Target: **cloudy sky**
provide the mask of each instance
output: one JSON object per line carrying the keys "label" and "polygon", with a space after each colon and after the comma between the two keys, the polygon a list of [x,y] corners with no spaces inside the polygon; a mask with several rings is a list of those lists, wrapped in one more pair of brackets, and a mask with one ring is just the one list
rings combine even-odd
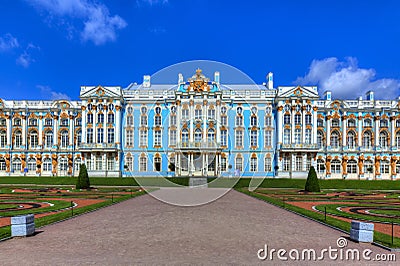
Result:
{"label": "cloudy sky", "polygon": [[229,64],[245,72],[257,83],[264,83],[266,74],[270,71],[274,72],[275,85],[318,85],[321,94],[326,90],[332,90],[334,98],[354,99],[370,90],[375,90],[377,99],[397,98],[400,94],[400,53],[399,49],[400,29],[398,18],[400,2],[387,0],[383,1],[307,1],[283,0],[279,1],[177,0],[1,0],[0,8],[0,99],[56,99],[63,98],[78,99],[80,85],[117,85],[125,87],[132,82],[141,82],[144,74],[152,74],[167,66],[183,61],[201,59],[213,60]]}

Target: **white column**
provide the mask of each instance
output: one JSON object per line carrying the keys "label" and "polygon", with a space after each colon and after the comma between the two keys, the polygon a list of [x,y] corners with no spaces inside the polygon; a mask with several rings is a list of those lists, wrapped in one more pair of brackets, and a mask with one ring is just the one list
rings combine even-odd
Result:
{"label": "white column", "polygon": [[[312,113],[313,117],[312,136],[312,144],[317,144],[317,122],[318,114],[317,109],[312,111],[314,112]],[[318,107],[313,107],[316,108]]]}
{"label": "white column", "polygon": [[22,144],[23,146],[27,146],[26,132],[27,122],[27,115],[24,111],[23,114],[24,116],[25,114],[25,119],[22,119]]}
{"label": "white column", "polygon": [[[391,143],[390,142],[391,148],[396,146],[396,144],[395,137],[396,139],[395,132],[395,126],[396,120],[394,119],[392,120],[390,120],[390,124],[391,130],[390,129],[391,135],[391,139],[390,137]],[[393,112],[392,116],[396,115]]]}
{"label": "white column", "polygon": [[43,145],[43,137],[42,139],[43,131],[43,118],[44,117],[40,118],[39,119],[38,125],[39,129],[38,135],[39,133],[38,140],[38,145],[41,146]]}
{"label": "white column", "polygon": [[291,110],[291,143],[294,144],[295,142],[295,125],[294,116],[295,118],[294,112],[295,111]]}
{"label": "white column", "polygon": [[[379,121],[374,119],[375,137],[375,147],[379,146]],[[374,115],[377,116],[379,115],[379,112],[378,112]]]}
{"label": "white column", "polygon": [[53,134],[53,139],[54,145],[58,145],[58,135],[57,137],[58,133],[58,115],[56,120],[53,115],[53,123],[54,127]]}
{"label": "white column", "polygon": [[302,134],[302,143],[305,143],[305,130],[306,128],[305,113],[303,109],[301,112],[302,125],[300,126],[302,126],[301,130]]}
{"label": "white column", "polygon": [[[362,145],[362,121],[363,123],[362,119],[358,119],[358,146],[361,147]],[[359,117],[363,114],[359,113],[359,115],[358,113]]]}
{"label": "white column", "polygon": [[[327,147],[330,146],[330,137],[331,123],[331,119],[327,119],[329,120],[326,120],[326,145]],[[329,113],[326,115],[329,116]]]}
{"label": "white column", "polygon": [[[87,123],[86,118],[87,120],[87,113],[86,108],[83,108],[82,111],[81,115],[82,117],[81,116],[82,121],[81,132],[81,139],[82,137],[81,141],[82,143],[86,143],[86,135]],[[82,103],[85,104],[85,103],[86,102]]]}
{"label": "white column", "polygon": [[282,144],[283,126],[283,120],[282,122],[283,116],[283,112],[282,114],[281,106],[278,107],[278,111],[277,124],[278,144]]}
{"label": "white column", "polygon": [[7,144],[9,148],[11,145],[11,137],[12,133],[11,130],[10,123],[12,123],[12,121],[11,112],[9,115],[9,119],[5,122],[7,122],[6,127],[7,125]]}
{"label": "white column", "polygon": [[[216,127],[216,134],[215,139],[216,143],[220,143],[220,129],[221,112],[220,114],[221,105],[217,105],[216,103],[215,107],[216,105],[216,112],[215,116],[217,124],[216,125],[217,129]],[[217,100],[220,101],[219,96]]]}
{"label": "white column", "polygon": [[[347,122],[346,120],[342,120],[342,143],[343,147],[347,145]],[[346,115],[346,113],[343,114]]]}
{"label": "white column", "polygon": [[119,107],[117,111],[116,109],[116,119],[115,124],[116,122],[115,135],[115,143],[119,145],[117,146],[121,146],[121,142],[120,138],[121,132],[120,134],[121,126],[121,110]]}
{"label": "white column", "polygon": [[71,114],[70,119],[70,124],[69,129],[70,127],[69,134],[69,145],[72,146],[73,144],[74,138],[73,138],[75,131],[74,133],[75,127],[75,120],[73,116]]}

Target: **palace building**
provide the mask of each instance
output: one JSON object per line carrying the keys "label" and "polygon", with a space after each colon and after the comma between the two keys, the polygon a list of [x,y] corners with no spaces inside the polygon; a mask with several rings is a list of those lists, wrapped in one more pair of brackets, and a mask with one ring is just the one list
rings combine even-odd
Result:
{"label": "palace building", "polygon": [[368,92],[365,99],[346,100],[336,99],[328,90],[322,97],[318,94],[317,87],[297,86],[274,87],[272,73],[268,73],[266,84],[220,84],[220,72],[215,72],[212,81],[198,69],[192,77],[186,79],[179,73],[177,84],[152,84],[150,76],[145,76],[142,85],[130,84],[127,88],[104,86],[82,86],[79,101],[58,100],[54,101],[26,101],[0,100],[0,176],[38,176],[77,176],[82,163],[86,164],[90,176],[195,176],[228,177],[239,173],[244,177],[266,177],[305,178],[312,164],[321,178],[374,179],[395,179],[400,177],[400,100],[375,100],[373,91]]}

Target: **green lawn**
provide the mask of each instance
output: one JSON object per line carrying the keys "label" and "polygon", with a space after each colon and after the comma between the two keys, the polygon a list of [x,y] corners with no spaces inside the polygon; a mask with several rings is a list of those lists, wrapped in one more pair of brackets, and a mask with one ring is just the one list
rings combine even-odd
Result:
{"label": "green lawn", "polygon": [[[382,180],[320,180],[320,185],[321,189],[352,189],[375,190],[400,190],[400,181]],[[0,177],[0,184],[29,184],[52,185],[75,185],[76,181],[76,177],[25,177]],[[267,178],[261,183],[260,187],[269,188],[290,188],[303,189],[305,184],[306,179],[291,179]],[[138,186],[138,182],[132,177],[119,178],[91,177],[90,180],[92,186]],[[146,185],[163,186],[172,186],[173,183],[186,186],[189,184],[189,178],[167,178],[165,179],[171,182],[165,182],[164,178],[151,177],[147,178],[140,178],[139,183],[145,182]],[[209,179],[210,186],[223,187],[225,183],[228,187],[237,181],[235,188],[239,188],[248,187],[250,182],[250,178],[233,179],[227,178],[217,178],[218,182],[211,182],[215,179]]]}

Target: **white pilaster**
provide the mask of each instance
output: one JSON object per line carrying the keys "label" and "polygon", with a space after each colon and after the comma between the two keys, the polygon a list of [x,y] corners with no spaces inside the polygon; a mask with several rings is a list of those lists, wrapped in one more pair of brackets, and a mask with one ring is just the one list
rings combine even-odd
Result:
{"label": "white pilaster", "polygon": [[38,145],[41,146],[43,145],[43,137],[42,139],[43,131],[43,116],[41,120],[39,117],[38,124],[39,131],[38,136]]}
{"label": "white pilaster", "polygon": [[278,111],[277,126],[278,144],[282,144],[283,130],[282,131],[283,127],[283,123],[282,118],[283,120],[283,114],[281,109],[280,111],[280,106],[278,106]]}

